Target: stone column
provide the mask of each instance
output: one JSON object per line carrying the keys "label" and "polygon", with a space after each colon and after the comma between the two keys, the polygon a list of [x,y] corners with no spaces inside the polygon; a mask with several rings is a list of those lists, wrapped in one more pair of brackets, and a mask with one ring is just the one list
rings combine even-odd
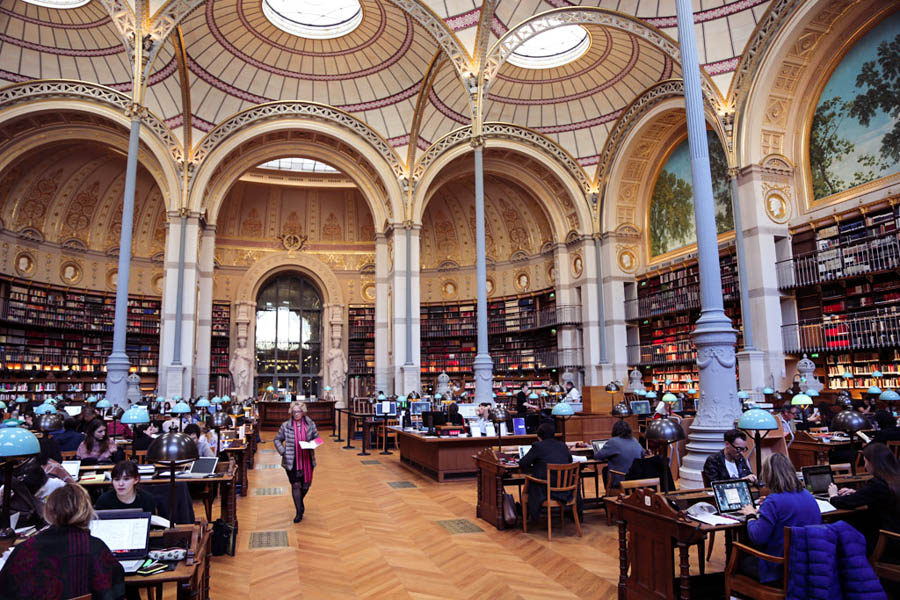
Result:
{"label": "stone column", "polygon": [[377,233],[375,239],[375,391],[382,390],[388,393],[393,389],[391,383],[391,368],[389,360],[389,301],[388,297],[391,286],[390,260],[387,237],[384,233]]}
{"label": "stone column", "polygon": [[214,225],[204,225],[200,234],[199,262],[198,271],[197,342],[196,363],[194,372],[195,390],[196,396],[207,396],[209,391],[210,377],[212,308],[214,288],[214,271],[215,261],[214,257],[216,229]]}
{"label": "stone column", "polygon": [[609,382],[603,379],[603,365],[605,361],[603,342],[602,307],[602,298],[599,294],[598,280],[599,276],[599,267],[594,239],[585,238],[583,245],[584,268],[585,274],[584,284],[582,288],[582,320],[585,386],[592,386],[604,385]]}
{"label": "stone column", "polygon": [[396,224],[390,229],[393,241],[394,259],[392,278],[393,306],[393,357],[394,393],[405,395],[414,390],[419,391],[419,296],[419,230],[408,223],[406,227]]}
{"label": "stone column", "polygon": [[[618,262],[617,251],[618,237],[614,234],[606,234],[595,237],[594,243],[599,251],[599,272],[600,282],[603,292],[602,302],[604,307],[602,328],[604,333],[606,350],[606,361],[602,369],[602,376],[606,383],[613,380],[620,380],[624,384],[627,379],[629,363],[627,354],[628,338],[625,309],[625,293],[624,284],[634,282],[633,275],[623,270]],[[633,239],[625,239],[630,244]]]}
{"label": "stone column", "polygon": [[347,391],[346,387],[348,366],[347,355],[348,340],[344,334],[346,321],[343,306],[334,304],[324,305],[324,317],[326,325],[324,332],[322,359],[322,368],[324,376],[322,382],[322,387],[329,384],[332,388],[332,394],[337,407],[346,407]]}
{"label": "stone column", "polygon": [[132,236],[134,212],[134,202],[139,145],[141,107],[136,106],[132,108],[128,153],[126,167],[126,175],[119,249],[113,339],[113,348],[107,362],[106,396],[115,406],[127,407],[127,377],[130,367],[130,361],[126,352],[126,341]]}
{"label": "stone column", "polygon": [[475,403],[485,402],[493,403],[492,393],[493,381],[493,364],[489,353],[486,277],[485,209],[484,204],[483,155],[484,139],[479,137],[471,141],[474,153],[476,244],[477,321],[477,351],[473,363],[475,383]]}
{"label": "stone column", "polygon": [[681,475],[681,487],[703,487],[701,471],[706,458],[721,449],[723,432],[731,427],[740,410],[735,379],[735,350],[736,334],[729,319],[724,312],[718,252],[714,202],[706,137],[706,128],[691,0],[676,0],[679,43],[681,47],[689,147],[690,151],[701,295],[701,315],[693,335],[696,348],[700,383],[700,401],[697,416],[692,425]]}

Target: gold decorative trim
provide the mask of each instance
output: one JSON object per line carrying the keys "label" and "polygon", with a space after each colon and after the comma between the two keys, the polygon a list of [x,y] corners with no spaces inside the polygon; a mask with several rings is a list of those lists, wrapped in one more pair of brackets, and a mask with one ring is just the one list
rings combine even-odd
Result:
{"label": "gold decorative trim", "polygon": [[530,286],[530,279],[528,273],[525,271],[520,271],[515,274],[515,278],[514,282],[515,288],[521,292],[527,291]]}
{"label": "gold decorative trim", "polygon": [[15,270],[20,276],[29,277],[34,274],[36,267],[36,260],[34,256],[31,252],[23,251],[16,254],[14,265]]}
{"label": "gold decorative trim", "polygon": [[371,282],[364,282],[361,287],[361,297],[365,300],[370,302],[374,302],[376,298],[376,287],[374,283],[370,281]]}
{"label": "gold decorative trim", "polygon": [[83,270],[80,264],[71,260],[63,262],[60,266],[59,277],[62,282],[67,285],[76,285],[82,278],[83,274]]}
{"label": "gold decorative trim", "polygon": [[638,260],[636,255],[632,248],[628,247],[624,248],[620,248],[617,255],[617,264],[622,271],[626,273],[633,273],[637,270],[638,264]]}
{"label": "gold decorative trim", "polygon": [[457,297],[458,293],[458,285],[454,280],[450,279],[446,279],[441,282],[441,294],[443,298],[448,299],[452,299]]}

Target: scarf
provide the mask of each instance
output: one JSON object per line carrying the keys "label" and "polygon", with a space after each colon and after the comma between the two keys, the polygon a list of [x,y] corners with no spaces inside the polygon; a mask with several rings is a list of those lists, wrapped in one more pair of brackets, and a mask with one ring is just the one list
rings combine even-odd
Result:
{"label": "scarf", "polygon": [[292,421],[295,443],[295,461],[294,468],[302,472],[304,482],[307,486],[311,484],[312,474],[312,468],[309,453],[311,451],[300,448],[300,441],[306,441],[307,433],[307,428],[305,418],[300,420],[299,432],[296,419]]}

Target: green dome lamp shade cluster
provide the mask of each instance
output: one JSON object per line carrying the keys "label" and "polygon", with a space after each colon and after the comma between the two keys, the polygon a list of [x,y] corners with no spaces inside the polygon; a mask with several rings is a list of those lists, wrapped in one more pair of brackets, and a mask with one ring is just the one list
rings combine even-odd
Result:
{"label": "green dome lamp shade cluster", "polygon": [[758,477],[761,472],[762,465],[761,444],[762,439],[767,436],[770,431],[778,429],[778,424],[774,416],[765,410],[757,408],[753,408],[744,412],[741,416],[738,421],[737,427],[749,433],[753,436],[755,444],[754,449],[756,460],[756,471]]}
{"label": "green dome lamp shade cluster", "polygon": [[[4,482],[10,482],[13,478],[13,469],[17,460],[37,455],[40,451],[40,446],[37,437],[29,431],[7,422],[0,429],[0,457],[4,462]],[[12,485],[4,485],[2,512],[0,512],[0,539],[14,539],[16,535],[10,524],[10,508]]]}
{"label": "green dome lamp shade cluster", "polygon": [[[684,430],[678,422],[668,418],[663,418],[650,421],[647,426],[645,437],[648,441],[652,440],[662,443],[664,464],[668,467],[669,462],[668,455],[668,445],[685,439]],[[663,476],[661,481],[662,491],[664,494],[668,492],[668,476]]]}

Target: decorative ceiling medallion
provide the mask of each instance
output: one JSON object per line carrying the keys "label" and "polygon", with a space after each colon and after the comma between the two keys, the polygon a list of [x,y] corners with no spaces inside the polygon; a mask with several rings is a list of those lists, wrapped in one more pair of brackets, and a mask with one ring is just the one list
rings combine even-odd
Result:
{"label": "decorative ceiling medallion", "polygon": [[590,35],[582,25],[565,25],[537,34],[518,46],[506,60],[513,65],[527,69],[545,69],[562,66],[578,59],[589,49],[591,44]]}
{"label": "decorative ceiling medallion", "polygon": [[516,274],[515,279],[515,286],[518,291],[523,292],[528,290],[530,285],[530,281],[527,272],[521,271]]}
{"label": "decorative ceiling medallion", "polygon": [[620,249],[617,255],[617,262],[619,267],[623,272],[630,273],[634,272],[637,267],[637,258],[633,249],[627,247]]}
{"label": "decorative ceiling medallion", "polygon": [[309,39],[334,39],[350,33],[358,27],[363,18],[362,6],[358,0],[262,0],[263,15],[274,25],[283,31],[296,36]]}
{"label": "decorative ceiling medallion", "polygon": [[773,192],[767,195],[764,202],[766,214],[774,222],[780,224],[786,223],[790,219],[791,213],[790,205],[781,193]]}
{"label": "decorative ceiling medallion", "polygon": [[283,247],[287,250],[293,252],[302,250],[308,238],[306,235],[292,234],[294,233],[281,236]]}
{"label": "decorative ceiling medallion", "polygon": [[581,254],[575,254],[572,259],[572,272],[574,277],[577,278],[581,277],[583,270],[583,259]]}
{"label": "decorative ceiling medallion", "polygon": [[115,290],[117,286],[118,269],[112,269],[107,272],[106,277],[106,284],[107,288],[111,290]]}
{"label": "decorative ceiling medallion", "polygon": [[163,291],[164,279],[164,274],[158,274],[153,276],[151,284],[154,290],[161,295]]}
{"label": "decorative ceiling medallion", "polygon": [[443,298],[447,299],[451,299],[456,298],[458,291],[458,286],[454,280],[444,280],[441,285],[441,293]]}
{"label": "decorative ceiling medallion", "polygon": [[60,278],[65,285],[75,285],[81,280],[83,273],[82,267],[76,261],[66,261],[60,265]]}
{"label": "decorative ceiling medallion", "polygon": [[376,297],[376,289],[374,283],[370,282],[366,282],[362,284],[361,292],[362,298],[370,302],[374,302]]}
{"label": "decorative ceiling medallion", "polygon": [[21,276],[29,277],[34,273],[36,262],[33,254],[29,252],[20,252],[15,259],[15,271]]}
{"label": "decorative ceiling medallion", "polygon": [[495,290],[495,285],[492,279],[490,278],[486,278],[486,291],[488,296],[494,295],[493,294]]}

